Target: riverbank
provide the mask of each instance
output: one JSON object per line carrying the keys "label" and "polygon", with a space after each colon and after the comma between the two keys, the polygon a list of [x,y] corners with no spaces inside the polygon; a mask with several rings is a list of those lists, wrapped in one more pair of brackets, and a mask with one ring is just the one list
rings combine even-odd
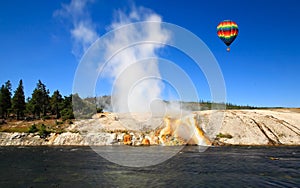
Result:
{"label": "riverbank", "polygon": [[[31,133],[27,132],[0,132],[0,146],[62,146],[66,145],[70,146],[121,145],[123,144],[135,146],[148,145],[163,145],[167,146],[178,145],[273,145],[300,145],[300,110],[294,109],[270,109],[266,110],[249,110],[203,111],[194,112],[179,119],[165,117],[161,123],[158,119],[154,119],[149,124],[159,124],[159,126],[149,128],[147,124],[140,130],[130,127],[125,127],[127,119],[122,119],[116,114],[111,113],[97,114],[93,119],[76,121],[71,124],[65,125],[64,129],[57,132],[50,132],[46,135],[42,135],[38,132]],[[183,134],[182,131],[187,129],[194,134]],[[217,121],[215,117],[222,118]],[[221,126],[216,123],[221,121]],[[22,127],[22,123],[20,123],[19,127]]]}

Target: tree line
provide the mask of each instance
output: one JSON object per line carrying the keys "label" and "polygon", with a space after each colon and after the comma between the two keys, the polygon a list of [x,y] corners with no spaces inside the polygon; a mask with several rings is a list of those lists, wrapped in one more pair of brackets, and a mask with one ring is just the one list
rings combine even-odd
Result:
{"label": "tree line", "polygon": [[[24,88],[22,79],[21,79],[18,86],[12,94],[12,86],[9,80],[2,85],[0,89],[0,119],[24,119],[28,120],[41,118],[46,119],[54,118],[57,119],[61,118],[64,120],[77,118],[90,118],[93,114],[101,112],[105,109],[107,110],[111,109],[111,96],[92,97],[81,99],[78,94],[72,94],[68,96],[62,96],[58,90],[54,91],[51,96],[49,89],[47,89],[45,84],[43,84],[41,80],[38,80],[37,84],[30,97],[25,100]],[[182,107],[192,110],[205,110],[211,109],[212,104],[216,105],[219,103],[200,101],[198,102],[181,102]],[[258,107],[234,105],[230,103],[225,103],[227,109],[253,109]]]}
{"label": "tree line", "polygon": [[69,119],[73,119],[74,115],[72,105],[72,95],[66,96],[63,97],[58,90],[54,91],[50,97],[50,92],[42,82],[40,79],[38,82],[30,97],[25,100],[24,88],[22,79],[21,79],[18,86],[12,94],[12,86],[9,80],[2,85],[0,89],[0,118],[5,119],[29,119],[41,119],[39,118],[48,119],[53,118],[57,119],[61,118],[64,120]]}

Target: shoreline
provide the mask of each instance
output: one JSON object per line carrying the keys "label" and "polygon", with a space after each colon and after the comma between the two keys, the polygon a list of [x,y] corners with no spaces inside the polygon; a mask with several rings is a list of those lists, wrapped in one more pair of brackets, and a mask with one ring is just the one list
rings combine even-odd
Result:
{"label": "shoreline", "polygon": [[[91,147],[131,147],[136,148],[143,147],[147,148],[148,147],[182,147],[180,146],[166,146],[160,145],[140,146],[129,146],[122,144],[119,145],[117,144],[113,145],[0,145],[0,148],[11,147],[21,148],[40,147],[59,148],[64,148],[62,147],[71,148]],[[239,148],[237,147],[246,148],[252,148],[250,147],[259,148],[264,148],[262,147],[269,148],[274,148],[289,147],[293,148],[294,147],[300,147],[300,144],[296,145],[213,145],[209,146],[193,145],[182,145],[183,149],[185,147],[199,147],[216,148],[225,147],[223,148],[230,147],[234,147]]]}
{"label": "shoreline", "polygon": [[[296,144],[241,144],[237,144],[221,143],[215,140],[213,141],[211,145],[200,145],[192,144],[172,145],[153,144],[145,145],[126,145],[123,141],[117,142],[108,142],[108,141],[97,144],[90,144],[78,133],[67,132],[59,134],[57,133],[51,133],[49,137],[45,138],[40,138],[39,134],[29,133],[20,133],[16,132],[14,133],[10,133],[0,132],[0,147],[44,147],[42,146],[51,147],[96,147],[115,146],[119,146],[142,147],[156,146],[165,147],[187,146],[220,147],[277,147],[285,147],[289,146],[294,147],[299,147],[300,143]],[[104,133],[108,136],[112,137],[114,133]],[[55,137],[59,139],[56,142],[52,139]],[[77,139],[69,139],[73,137]]]}
{"label": "shoreline", "polygon": [[[146,145],[171,146],[196,145],[211,146],[272,146],[276,147],[285,146],[300,146],[300,111],[296,111],[287,109],[270,109],[266,110],[252,110],[196,111],[181,118],[165,117],[162,122],[161,119],[153,119],[150,123],[143,125],[142,129],[134,129],[130,130],[123,126],[123,122],[132,123],[132,120],[126,117],[121,120],[119,114],[111,113],[104,113],[95,115],[92,119],[80,120],[67,124],[62,125],[57,123],[49,127],[45,126],[42,132],[42,126],[35,126],[40,129],[34,133],[22,132],[0,132],[0,146],[88,146],[123,145],[142,146]],[[177,132],[182,128],[187,128],[192,127],[195,132],[187,137],[181,137],[181,132]],[[217,121],[211,117],[222,117],[222,123],[220,127]],[[21,121],[19,124],[11,125],[12,128],[20,128],[24,125]],[[28,124],[26,131],[33,122],[23,122]],[[54,127],[58,127],[64,131],[58,132]],[[152,126],[159,123],[159,126]],[[221,116],[217,116],[219,112]],[[39,123],[46,123],[42,121]]]}

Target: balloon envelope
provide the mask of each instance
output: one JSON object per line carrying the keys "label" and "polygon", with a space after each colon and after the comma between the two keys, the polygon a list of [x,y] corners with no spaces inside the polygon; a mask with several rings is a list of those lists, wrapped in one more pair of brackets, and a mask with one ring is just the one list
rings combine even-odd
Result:
{"label": "balloon envelope", "polygon": [[220,22],[217,27],[217,34],[220,39],[228,46],[234,41],[238,34],[239,30],[238,29],[238,25],[233,21],[229,20],[225,20],[221,22]]}

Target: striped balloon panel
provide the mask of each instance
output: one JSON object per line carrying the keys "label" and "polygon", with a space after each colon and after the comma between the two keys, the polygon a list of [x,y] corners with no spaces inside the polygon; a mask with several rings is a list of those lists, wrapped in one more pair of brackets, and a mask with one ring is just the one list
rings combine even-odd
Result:
{"label": "striped balloon panel", "polygon": [[236,23],[230,20],[226,20],[219,23],[219,25],[217,27],[217,34],[220,39],[228,46],[234,41],[237,36],[239,31]]}

